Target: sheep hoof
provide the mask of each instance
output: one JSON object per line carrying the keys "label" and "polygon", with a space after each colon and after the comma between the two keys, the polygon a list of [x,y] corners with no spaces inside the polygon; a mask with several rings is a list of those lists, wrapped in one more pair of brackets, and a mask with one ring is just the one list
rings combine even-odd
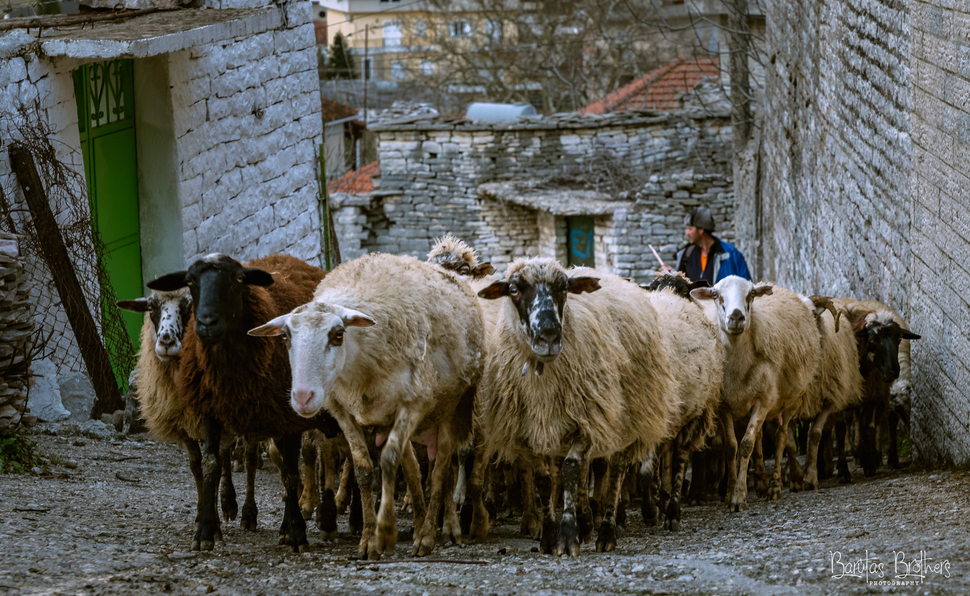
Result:
{"label": "sheep hoof", "polygon": [[767,500],[777,500],[781,498],[782,490],[781,486],[772,484],[769,488],[767,494]]}
{"label": "sheep hoof", "polygon": [[301,506],[301,514],[304,520],[307,521],[311,520],[313,516],[314,509],[310,509],[302,508]]}
{"label": "sheep hoof", "polygon": [[319,535],[320,539],[325,542],[333,542],[337,540],[338,534],[337,530],[330,531],[326,531],[320,530]]}
{"label": "sheep hoof", "polygon": [[553,520],[549,519],[543,521],[540,538],[540,552],[543,554],[553,555],[556,549],[556,543],[559,532],[558,524]]}
{"label": "sheep hoof", "polygon": [[214,525],[206,522],[201,522],[197,523],[197,528],[192,545],[192,550],[212,551],[216,542],[222,542],[223,538],[218,523],[217,517]]}
{"label": "sheep hoof", "polygon": [[524,514],[521,519],[520,526],[520,534],[533,539],[537,539],[541,537],[541,527],[537,519],[533,516]]}
{"label": "sheep hoof", "polygon": [[659,509],[653,502],[648,499],[643,499],[641,503],[641,511],[644,524],[648,527],[654,526],[657,524],[659,515]]}
{"label": "sheep hoof", "polygon": [[386,554],[389,556],[393,555],[398,538],[397,530],[395,525],[379,527],[377,534],[377,547],[379,552]]}
{"label": "sheep hoof", "polygon": [[556,555],[561,556],[565,554],[572,556],[578,556],[580,547],[580,543],[577,533],[577,525],[575,517],[570,514],[564,514],[559,527],[558,538],[558,543],[556,549]]}
{"label": "sheep hoof", "polygon": [[616,532],[616,527],[614,522],[604,521],[600,527],[596,545],[596,552],[611,552],[615,549],[617,537]]}
{"label": "sheep hoof", "polygon": [[255,504],[246,503],[243,508],[241,517],[240,526],[243,530],[254,531],[257,529],[257,521],[258,511]]}
{"label": "sheep hoof", "polygon": [[435,539],[433,533],[433,534],[421,536],[417,534],[414,543],[414,547],[412,553],[412,557],[422,557],[430,555],[433,551],[435,544]]}
{"label": "sheep hoof", "polygon": [[587,507],[581,509],[578,516],[578,529],[580,542],[583,544],[587,544],[591,541],[594,529],[592,511]]}
{"label": "sheep hoof", "polygon": [[484,539],[490,533],[490,521],[487,512],[483,512],[483,515],[474,515],[467,534],[472,541]]}
{"label": "sheep hoof", "polygon": [[223,482],[223,488],[220,493],[220,504],[222,511],[224,520],[228,522],[236,519],[238,512],[238,506],[236,500],[236,495],[233,487]]}
{"label": "sheep hoof", "polygon": [[679,531],[681,515],[679,502],[677,499],[673,499],[669,502],[666,514],[666,518],[664,522],[664,528],[672,532]]}
{"label": "sheep hoof", "polygon": [[742,512],[747,509],[746,496],[739,496],[735,495],[729,502],[729,511],[734,512]]}
{"label": "sheep hoof", "polygon": [[378,549],[378,545],[376,536],[372,535],[371,536],[362,538],[359,544],[358,553],[358,558],[365,560],[378,560],[381,554]]}

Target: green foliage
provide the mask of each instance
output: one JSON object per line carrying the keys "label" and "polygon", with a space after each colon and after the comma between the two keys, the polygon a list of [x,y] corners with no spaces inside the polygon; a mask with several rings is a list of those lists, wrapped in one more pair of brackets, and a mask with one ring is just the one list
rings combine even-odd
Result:
{"label": "green foliage", "polygon": [[353,56],[350,54],[345,37],[339,32],[335,34],[332,44],[329,49],[329,58],[326,66],[325,79],[356,79]]}
{"label": "green foliage", "polygon": [[22,473],[30,471],[34,467],[39,467],[47,469],[47,465],[37,453],[37,446],[30,438],[23,427],[10,430],[0,431],[0,473]]}

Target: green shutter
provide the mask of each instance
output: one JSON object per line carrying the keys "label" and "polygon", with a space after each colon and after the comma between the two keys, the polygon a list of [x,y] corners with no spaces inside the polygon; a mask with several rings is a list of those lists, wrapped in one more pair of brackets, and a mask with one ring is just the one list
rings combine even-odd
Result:
{"label": "green shutter", "polygon": [[594,221],[592,216],[574,216],[567,218],[567,244],[568,264],[572,266],[578,266],[595,267],[594,242]]}

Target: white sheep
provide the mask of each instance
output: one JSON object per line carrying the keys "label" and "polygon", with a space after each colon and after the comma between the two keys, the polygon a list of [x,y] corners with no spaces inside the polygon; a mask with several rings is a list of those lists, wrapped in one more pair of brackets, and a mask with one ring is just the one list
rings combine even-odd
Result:
{"label": "white sheep", "polygon": [[[805,470],[802,484],[805,489],[814,490],[818,488],[818,451],[823,432],[829,416],[861,402],[863,395],[863,378],[860,371],[856,337],[849,321],[842,320],[842,311],[830,298],[816,295],[809,298],[815,308],[817,327],[820,334],[821,360],[818,372],[797,417],[812,421],[808,437]],[[799,474],[792,473],[792,485],[796,487]],[[794,454],[789,453],[789,460],[793,462]]]}
{"label": "white sheep", "polygon": [[[728,466],[729,507],[734,511],[741,511],[747,508],[747,467],[766,419],[780,417],[780,438],[787,437],[788,423],[801,407],[819,366],[820,358],[819,335],[811,308],[799,296],[787,290],[765,284],[758,285],[736,276],[728,276],[711,288],[698,288],[691,291],[691,296],[698,300],[712,300],[716,308],[720,342],[724,351],[724,380],[722,392],[721,422],[727,437],[727,462],[733,462],[739,446],[734,430],[734,419],[750,416],[741,444],[737,467]],[[776,440],[775,465],[768,493],[769,500],[779,498],[781,493],[781,462],[787,440]]]}
{"label": "white sheep", "polygon": [[[681,296],[676,288],[669,287],[646,293],[662,323],[662,330],[670,352],[670,369],[679,383],[680,406],[672,422],[673,438],[665,443],[662,451],[665,462],[663,484],[669,499],[666,507],[664,527],[675,532],[680,525],[680,496],[688,459],[694,451],[703,447],[707,440],[715,431],[723,377],[724,358],[717,336],[717,329],[696,302]],[[648,516],[654,512],[651,495],[642,493],[645,523],[649,521]],[[651,458],[641,468],[641,487],[647,489]]]}
{"label": "white sheep", "polygon": [[[291,405],[300,416],[313,416],[323,408],[335,416],[350,445],[363,505],[364,527],[359,547],[361,557],[378,558],[383,552],[392,552],[397,539],[394,494],[398,466],[412,439],[429,443],[429,457],[450,463],[453,451],[470,437],[474,393],[481,375],[484,345],[481,311],[475,295],[464,280],[437,267],[412,258],[373,253],[338,266],[319,284],[312,301],[251,331],[255,335],[286,335],[293,378]],[[435,466],[428,510],[423,521],[416,518],[413,555],[424,556],[434,549],[437,518],[451,465]],[[383,484],[380,513],[375,520],[371,483],[373,471],[364,433],[365,427],[387,436],[380,456]],[[456,542],[461,535],[456,521],[446,531]],[[422,492],[420,485],[408,484],[413,497]]]}
{"label": "white sheep", "polygon": [[[600,552],[614,549],[616,541],[615,506],[627,465],[640,460],[668,436],[670,424],[679,407],[677,382],[672,375],[659,319],[646,294],[638,286],[610,273],[586,268],[566,270],[553,259],[537,258],[514,261],[506,270],[506,280],[493,283],[478,294],[482,298],[501,301],[496,323],[489,333],[481,399],[481,420],[487,452],[511,461],[523,458],[535,463],[543,517],[541,549],[548,553],[579,555],[580,547],[576,516],[577,496],[585,463],[592,458],[610,458],[612,468],[605,514],[596,545]],[[562,458],[564,506],[557,542],[554,514],[557,497],[558,458]]]}

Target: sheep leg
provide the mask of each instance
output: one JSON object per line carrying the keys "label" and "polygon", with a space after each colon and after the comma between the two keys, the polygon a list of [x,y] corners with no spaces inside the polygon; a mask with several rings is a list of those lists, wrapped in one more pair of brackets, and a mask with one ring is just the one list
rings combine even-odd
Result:
{"label": "sheep leg", "polygon": [[678,531],[680,526],[681,518],[680,502],[687,462],[690,455],[690,451],[678,435],[673,441],[673,451],[671,487],[671,496],[666,511],[664,528],[670,531]]}
{"label": "sheep leg", "polygon": [[534,466],[536,487],[539,494],[540,506],[540,514],[542,518],[542,525],[540,537],[540,554],[554,554],[559,531],[558,524],[555,519],[555,512],[558,499],[558,488],[556,476],[557,465],[546,457],[540,464]]}
{"label": "sheep leg", "polygon": [[318,493],[317,510],[317,524],[321,539],[328,541],[336,540],[337,535],[337,510],[334,495],[334,490],[336,482],[336,471],[339,461],[336,451],[334,439],[325,437],[321,434],[316,434],[317,431],[310,431],[314,436],[315,448],[312,450],[318,452],[318,457],[314,471],[317,478]]}
{"label": "sheep leg", "polygon": [[836,421],[835,430],[838,459],[837,466],[837,476],[839,484],[851,483],[851,474],[848,468],[846,453],[846,436],[847,430],[844,416]]}
{"label": "sheep leg", "polygon": [[194,479],[197,491],[197,509],[201,506],[203,495],[202,453],[198,441],[185,436],[181,442],[188,456],[190,469]]}
{"label": "sheep leg", "polygon": [[[744,436],[738,445],[738,455],[737,478],[729,505],[732,511],[739,512],[746,510],[747,506],[747,475],[748,465],[765,418],[765,409],[761,399],[754,401],[749,420]],[[769,403],[776,403],[776,399],[769,399]]]}
{"label": "sheep leg", "polygon": [[402,455],[402,466],[409,494],[412,496],[411,503],[414,512],[413,519],[413,527],[417,529],[422,527],[424,523],[426,515],[426,506],[421,485],[422,478],[419,463],[411,441],[406,441]]}
{"label": "sheep leg", "polygon": [[[350,503],[352,494],[351,484],[352,482],[353,463],[349,460],[342,461],[341,476],[335,499],[338,514],[344,514]],[[337,462],[341,461],[339,456]]]}
{"label": "sheep leg", "polygon": [[887,456],[887,463],[890,468],[895,469],[900,469],[900,464],[898,454],[897,436],[900,417],[896,410],[890,409],[888,416],[888,420],[889,442]]}
{"label": "sheep leg", "polygon": [[610,552],[615,549],[617,539],[616,514],[621,489],[627,466],[626,462],[619,456],[614,456],[609,465],[609,471],[603,522],[600,527],[596,545],[596,552]]}
{"label": "sheep leg", "polygon": [[[438,449],[432,479],[432,486],[429,499],[427,500],[428,510],[425,521],[420,533],[416,530],[412,556],[428,556],[433,550],[435,545],[438,516],[446,498],[451,500],[452,474],[452,463],[451,459],[456,447],[456,442],[452,427],[448,424],[442,424],[439,428],[437,441]],[[452,527],[447,530],[454,533],[458,532],[459,536],[451,536],[460,542],[460,528]]]}
{"label": "sheep leg", "polygon": [[240,523],[240,527],[245,530],[255,531],[257,527],[257,520],[258,512],[255,500],[255,480],[259,456],[259,442],[250,436],[243,439],[245,446],[244,453],[246,469],[246,493]]}
{"label": "sheep leg", "polygon": [[608,463],[605,458],[596,458],[591,463],[594,479],[593,499],[591,505],[594,518],[593,521],[594,527],[598,527],[602,522],[606,496],[605,497],[606,481],[605,476],[608,471]]}
{"label": "sheep leg", "polygon": [[672,480],[671,476],[672,468],[672,460],[674,444],[673,440],[664,441],[660,451],[659,486],[659,513],[666,512],[671,498],[672,486]]}
{"label": "sheep leg", "polygon": [[591,462],[589,457],[584,457],[582,461],[582,466],[580,472],[580,479],[577,498],[578,518],[577,517],[580,541],[585,544],[590,542],[594,531],[592,510],[590,505],[589,490],[589,486],[590,468]]}
{"label": "sheep leg", "polygon": [[768,487],[767,474],[764,456],[764,426],[758,430],[755,441],[751,464],[751,471],[754,482],[756,494],[759,498],[765,498],[768,493]]}
{"label": "sheep leg", "polygon": [[577,514],[577,493],[581,484],[580,477],[583,466],[583,462],[589,449],[589,442],[580,440],[574,443],[567,454],[562,464],[562,477],[564,497],[563,514],[559,529],[556,553],[559,557],[565,554],[572,556],[578,556],[580,552],[580,540],[578,535]]}
{"label": "sheep leg", "polygon": [[[300,482],[300,468],[299,461],[301,446],[301,433],[293,433],[274,438],[273,442],[281,457],[280,473],[284,489],[284,513],[279,532],[279,544],[288,546],[294,552],[305,552],[309,547],[306,532],[306,523],[301,513],[299,504]],[[253,446],[259,445],[254,441]]]}
{"label": "sheep leg", "polygon": [[232,477],[233,467],[232,456],[237,438],[227,432],[222,434],[219,443],[219,457],[221,465],[220,505],[223,513],[223,520],[232,521],[236,519],[238,512],[237,498]]}
{"label": "sheep leg", "polygon": [[875,474],[882,461],[881,449],[877,432],[881,413],[881,405],[869,404],[863,407],[862,420],[860,424],[862,430],[862,434],[859,457],[865,476],[870,477]]}
{"label": "sheep leg", "polygon": [[727,411],[721,411],[720,416],[725,439],[724,446],[725,472],[726,486],[725,498],[729,503],[729,507],[733,509],[734,505],[733,502],[735,489],[738,483],[738,473],[739,465],[737,461],[738,445],[734,424],[733,416]]}
{"label": "sheep leg", "polygon": [[468,536],[472,540],[479,540],[483,538],[489,533],[490,527],[489,514],[485,506],[483,497],[486,472],[490,459],[486,453],[480,437],[476,432],[474,454],[469,474],[466,500],[472,508],[472,518]]}
{"label": "sheep leg", "polygon": [[360,494],[361,515],[363,524],[358,550],[358,558],[375,560],[379,559],[380,555],[376,533],[377,524],[374,506],[373,489],[374,466],[368,449],[363,431],[353,418],[348,415],[342,408],[334,408],[332,414],[340,426],[349,445],[354,467],[354,474]]}
{"label": "sheep leg", "polygon": [[829,402],[816,417],[812,423],[808,436],[808,440],[806,452],[806,459],[805,474],[803,480],[803,488],[806,490],[817,490],[819,478],[818,469],[818,453],[823,434],[828,418],[835,410],[835,405]]}
{"label": "sheep leg", "polygon": [[313,436],[313,431],[308,431],[303,434],[302,451],[302,463],[304,483],[303,490],[299,500],[301,512],[305,520],[311,520],[315,508],[319,500],[319,487],[316,481],[317,477],[318,446]]}
{"label": "sheep leg", "polygon": [[398,414],[380,454],[381,484],[381,501],[377,519],[377,545],[378,551],[389,555],[393,554],[397,541],[397,535],[395,501],[396,483],[401,462],[404,443],[408,443],[421,417],[404,407]]}
{"label": "sheep leg", "polygon": [[520,534],[535,540],[540,540],[542,528],[540,512],[536,502],[536,478],[533,466],[525,460],[521,460],[514,465],[514,469],[518,475],[521,494],[522,514],[520,525]]}
{"label": "sheep leg", "polygon": [[655,501],[654,481],[655,469],[655,451],[652,447],[646,458],[640,467],[638,474],[641,496],[641,511],[644,524],[649,527],[656,525],[659,517],[659,510]]}
{"label": "sheep leg", "polygon": [[458,450],[452,453],[450,469],[445,476],[445,484],[442,490],[442,505],[443,511],[442,528],[442,544],[450,543],[454,545],[461,545],[461,527],[457,512],[457,504],[454,496],[456,491],[457,473],[459,466]]}
{"label": "sheep leg", "polygon": [[775,448],[775,462],[768,492],[768,500],[775,500],[781,498],[782,488],[782,461],[788,440],[788,428],[790,420],[790,415],[783,414],[781,418],[781,424],[776,433]]}
{"label": "sheep leg", "polygon": [[[192,541],[191,550],[196,551],[213,549],[215,542],[222,542],[222,538],[219,519],[216,509],[216,493],[218,489],[220,476],[220,452],[222,429],[223,423],[205,415],[203,422],[205,433],[205,443],[202,459],[203,485],[203,497],[196,520],[196,533]],[[226,453],[226,459],[230,458]]]}
{"label": "sheep leg", "polygon": [[791,492],[800,492],[803,488],[803,482],[804,474],[797,458],[797,449],[793,430],[790,425],[785,448],[789,469],[790,488]]}

